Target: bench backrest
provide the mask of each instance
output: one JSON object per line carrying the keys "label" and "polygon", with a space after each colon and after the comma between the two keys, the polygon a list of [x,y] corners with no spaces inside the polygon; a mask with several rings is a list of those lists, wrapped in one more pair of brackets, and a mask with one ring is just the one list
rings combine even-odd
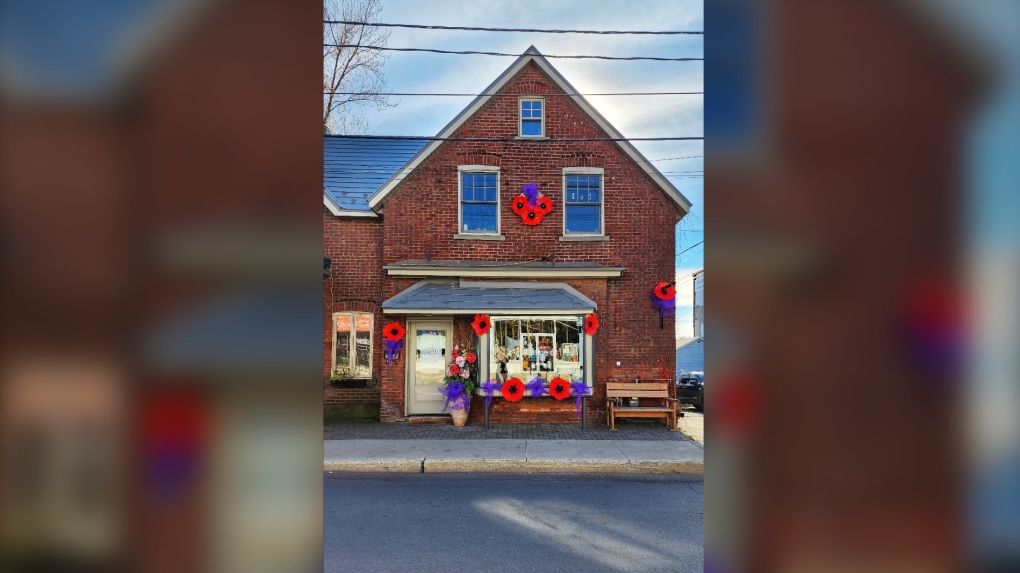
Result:
{"label": "bench backrest", "polygon": [[607,382],[607,398],[624,397],[663,398],[669,397],[668,382]]}

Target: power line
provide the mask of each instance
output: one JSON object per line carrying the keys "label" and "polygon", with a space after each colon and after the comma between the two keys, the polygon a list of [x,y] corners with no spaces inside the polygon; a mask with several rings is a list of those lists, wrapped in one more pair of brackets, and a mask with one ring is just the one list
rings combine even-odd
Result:
{"label": "power line", "polygon": [[697,246],[702,244],[705,240],[702,240],[681,251],[676,255],[678,256],[692,249]]}
{"label": "power line", "polygon": [[502,138],[470,137],[445,137],[423,136],[397,136],[375,135],[353,135],[333,136],[329,137],[341,137],[355,139],[386,140],[447,141],[509,142],[585,142],[608,141],[674,141],[703,140],[704,136],[672,137],[648,137],[626,138],[525,138],[518,137]]}
{"label": "power line", "polygon": [[465,26],[447,26],[408,24],[374,23],[338,20],[324,20],[324,24],[356,25],[374,27],[388,27],[420,29],[470,31],[543,33],[566,34],[593,34],[616,35],[703,35],[705,31],[658,31],[636,30],[621,31],[601,30],[568,30],[546,29],[504,28],[471,27]]}
{"label": "power line", "polygon": [[[323,43],[323,47],[352,48],[357,48],[373,50],[404,52],[425,52],[443,54],[470,55],[482,55],[512,57],[520,57],[528,54],[519,54],[496,52],[443,50],[422,48],[395,48],[375,46]],[[691,57],[681,58],[671,58],[644,56],[630,56],[626,57],[587,55],[559,55],[541,54],[545,58],[576,59],[592,59],[626,61],[675,61],[679,62],[696,61],[703,61],[705,58],[695,58]]]}
{"label": "power line", "polygon": [[510,93],[488,94],[460,93],[409,93],[379,92],[336,92],[324,91],[323,94],[365,96],[439,96],[462,97],[518,97],[522,96],[561,97],[584,96],[658,96],[681,95],[703,95],[704,91],[676,92],[629,92],[572,94],[564,93],[548,93],[544,94],[528,93]]}

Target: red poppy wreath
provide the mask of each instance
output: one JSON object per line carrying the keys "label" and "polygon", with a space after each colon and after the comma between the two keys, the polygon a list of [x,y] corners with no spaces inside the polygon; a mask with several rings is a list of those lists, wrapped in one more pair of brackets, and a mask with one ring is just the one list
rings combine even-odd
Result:
{"label": "red poppy wreath", "polygon": [[523,217],[531,206],[527,198],[523,195],[517,195],[513,200],[511,204],[511,210],[516,214]]}
{"label": "red poppy wreath", "polygon": [[541,222],[544,215],[539,206],[532,206],[522,217],[522,222],[526,225],[533,226],[537,225]]}
{"label": "red poppy wreath", "polygon": [[597,315],[591,314],[586,318],[585,323],[585,329],[588,335],[595,335],[597,330],[599,326]]}
{"label": "red poppy wreath", "polygon": [[549,394],[558,400],[562,400],[570,396],[570,385],[568,381],[562,378],[557,376],[550,381]]}
{"label": "red poppy wreath", "polygon": [[398,341],[402,339],[405,334],[405,330],[399,322],[390,322],[384,326],[383,331],[384,338],[389,341]]}
{"label": "red poppy wreath", "polygon": [[501,387],[501,393],[506,400],[513,402],[519,401],[524,395],[525,391],[525,387],[522,381],[518,377],[514,377],[507,380]]}
{"label": "red poppy wreath", "polygon": [[491,324],[488,316],[483,314],[477,314],[472,324],[472,326],[477,336],[481,336],[485,334],[489,331]]}
{"label": "red poppy wreath", "polygon": [[654,289],[654,293],[657,298],[661,300],[671,300],[675,298],[676,292],[673,283],[663,281],[656,284]]}
{"label": "red poppy wreath", "polygon": [[522,188],[522,193],[513,199],[511,205],[511,210],[522,218],[522,222],[526,225],[533,226],[540,224],[544,216],[553,210],[553,205],[550,199],[539,193],[538,187],[538,183],[528,183]]}

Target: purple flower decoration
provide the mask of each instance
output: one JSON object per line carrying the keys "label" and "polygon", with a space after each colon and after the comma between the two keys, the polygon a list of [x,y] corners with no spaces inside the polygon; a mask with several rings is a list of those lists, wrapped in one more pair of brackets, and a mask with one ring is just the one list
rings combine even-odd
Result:
{"label": "purple flower decoration", "polygon": [[491,406],[491,402],[493,398],[493,392],[501,388],[502,384],[494,380],[490,380],[481,384],[481,388],[485,393],[485,401],[487,410]]}
{"label": "purple flower decoration", "polygon": [[464,384],[457,382],[451,382],[444,388],[439,388],[438,391],[447,397],[443,410],[445,412],[447,409],[456,410],[466,409],[469,399]]}
{"label": "purple flower decoration", "polygon": [[537,183],[529,183],[523,186],[522,193],[528,199],[530,206],[534,206],[537,204],[537,200],[539,191]]}
{"label": "purple flower decoration", "polygon": [[543,379],[537,376],[525,385],[526,390],[530,392],[532,397],[541,397],[545,391]]}
{"label": "purple flower decoration", "polygon": [[387,364],[392,364],[393,356],[400,353],[403,345],[403,341],[401,340],[391,341],[393,340],[386,340],[385,343],[386,352],[385,350]]}
{"label": "purple flower decoration", "polygon": [[591,395],[591,390],[584,381],[575,381],[570,384],[576,396],[575,409],[579,418],[581,415],[582,397],[586,395]]}
{"label": "purple flower decoration", "polygon": [[653,291],[651,297],[653,304],[653,308],[657,309],[661,318],[675,315],[675,299],[662,300],[656,296]]}

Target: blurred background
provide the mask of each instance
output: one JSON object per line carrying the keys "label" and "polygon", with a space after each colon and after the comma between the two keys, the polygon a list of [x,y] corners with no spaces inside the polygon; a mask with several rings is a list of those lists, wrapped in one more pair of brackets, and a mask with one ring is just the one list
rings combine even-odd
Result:
{"label": "blurred background", "polygon": [[[5,570],[312,571],[321,569],[321,254],[320,2],[262,0],[62,0],[0,4],[0,568]],[[1020,210],[1020,129],[1018,4],[1010,0],[705,0],[705,266],[714,269],[708,295],[713,337],[707,348],[708,398],[706,493],[706,571],[1005,571],[1020,568],[1020,384],[1020,232],[1013,219]]]}

